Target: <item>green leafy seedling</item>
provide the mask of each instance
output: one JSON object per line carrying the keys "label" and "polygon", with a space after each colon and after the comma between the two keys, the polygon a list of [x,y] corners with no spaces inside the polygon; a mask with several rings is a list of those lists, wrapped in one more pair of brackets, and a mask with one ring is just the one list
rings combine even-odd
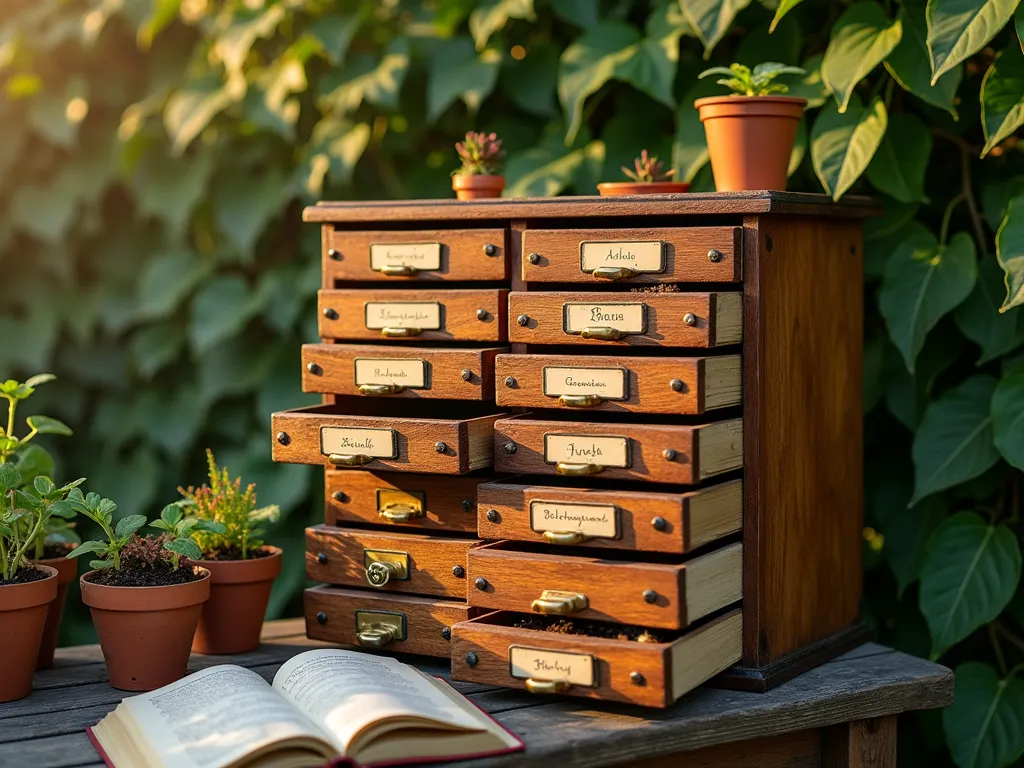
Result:
{"label": "green leafy seedling", "polygon": [[97,554],[100,558],[89,561],[93,569],[121,568],[121,551],[135,533],[148,522],[144,515],[132,515],[121,519],[115,524],[112,517],[118,506],[111,499],[101,498],[97,493],[89,493],[83,496],[80,492],[68,499],[75,511],[99,525],[106,537],[107,541],[97,540],[84,542],[66,557],[75,558],[88,554]]}
{"label": "green leafy seedling", "polygon": [[732,90],[736,95],[751,96],[766,96],[774,94],[784,94],[788,92],[788,85],[772,82],[776,77],[787,74],[798,75],[806,74],[802,68],[774,62],[767,62],[756,65],[752,70],[745,65],[734,63],[727,67],[712,67],[699,74],[700,79],[715,75],[725,75],[725,79],[720,79],[715,82]]}
{"label": "green leafy seedling", "polygon": [[15,464],[0,464],[0,581],[11,581],[18,570],[29,565],[27,554],[53,517],[60,517],[66,520],[74,517],[76,510],[73,500],[82,496],[78,487],[85,478],[57,487],[49,477],[38,476],[33,479],[31,485],[23,485],[23,479]]}
{"label": "green leafy seedling", "polygon": [[175,569],[180,568],[180,558],[184,556],[191,560],[198,560],[202,558],[203,553],[199,545],[192,537],[194,531],[205,530],[214,533],[224,533],[224,526],[211,521],[202,521],[195,517],[186,516],[185,508],[190,505],[176,502],[164,507],[158,520],[154,521],[150,526],[166,532],[168,538],[164,544],[164,548],[171,553],[171,560]]}

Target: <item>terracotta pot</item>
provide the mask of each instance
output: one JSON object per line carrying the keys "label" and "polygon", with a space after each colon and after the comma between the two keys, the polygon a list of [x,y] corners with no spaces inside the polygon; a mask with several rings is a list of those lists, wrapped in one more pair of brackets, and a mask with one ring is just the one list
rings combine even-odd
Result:
{"label": "terracotta pot", "polygon": [[456,194],[458,200],[471,200],[487,198],[499,198],[505,186],[505,177],[500,175],[458,175],[452,176],[452,187]]}
{"label": "terracotta pot", "polygon": [[78,561],[61,557],[34,561],[37,565],[49,567],[55,569],[57,573],[57,588],[56,595],[50,604],[36,664],[36,670],[48,668],[53,664],[55,650],[66,602],[67,595],[70,585],[78,577]]}
{"label": "terracotta pot", "polygon": [[802,98],[782,96],[723,96],[698,99],[695,104],[704,127],[717,191],[769,190],[785,191],[787,182],[787,171],[799,121],[808,102]]}
{"label": "terracotta pot", "polygon": [[690,183],[670,181],[644,182],[606,182],[597,184],[597,188],[601,196],[643,195],[650,194],[661,194],[684,193],[689,190]]}
{"label": "terracotta pot", "polygon": [[210,571],[210,598],[203,606],[198,628],[192,643],[192,651],[205,654],[235,654],[253,650],[259,646],[259,639],[274,579],[281,573],[282,557],[280,548],[265,546],[264,551],[271,551],[271,555],[255,559],[231,561],[203,561],[203,566]]}
{"label": "terracotta pot", "polygon": [[58,575],[56,569],[41,565],[35,566],[48,574],[46,578],[25,583],[0,586],[0,647],[4,657],[0,665],[0,702],[7,702],[26,697],[31,691],[33,674],[49,606],[56,596]]}
{"label": "terracotta pot", "polygon": [[149,691],[163,686],[182,678],[187,670],[191,644],[204,603],[210,595],[210,575],[207,569],[199,568],[203,578],[193,582],[168,586],[138,587],[114,587],[91,583],[90,579],[97,571],[91,571],[80,578],[83,602],[90,607],[107,667],[110,683],[115,688],[131,691]]}

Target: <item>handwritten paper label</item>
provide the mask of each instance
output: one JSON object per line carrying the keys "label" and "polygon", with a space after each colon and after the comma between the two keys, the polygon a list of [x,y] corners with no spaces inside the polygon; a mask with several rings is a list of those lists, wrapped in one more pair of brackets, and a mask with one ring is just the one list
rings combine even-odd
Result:
{"label": "handwritten paper label", "polygon": [[618,538],[617,509],[614,505],[593,505],[551,502],[537,500],[530,502],[530,512],[531,530],[538,532],[552,531],[557,532],[579,532],[595,538]]}
{"label": "handwritten paper label", "polygon": [[646,273],[656,273],[664,270],[664,250],[662,241],[646,241],[642,242],[581,242],[580,247],[581,272],[590,273],[601,267],[623,267]]}
{"label": "handwritten paper label", "polygon": [[548,681],[566,681],[575,685],[596,687],[597,683],[594,657],[590,655],[551,651],[542,649],[517,646],[509,646],[510,675],[515,678]]}
{"label": "handwritten paper label", "polygon": [[392,384],[412,388],[424,388],[426,384],[426,360],[419,359],[355,358],[354,363],[355,384],[359,386],[364,384],[379,385]]}
{"label": "handwritten paper label", "polygon": [[544,453],[545,461],[552,463],[592,464],[607,467],[621,467],[630,467],[629,440],[625,437],[554,434],[544,434]]}
{"label": "handwritten paper label", "polygon": [[543,393],[551,398],[563,395],[597,395],[607,400],[627,400],[627,378],[625,369],[617,368],[581,368],[546,366],[543,369]]}
{"label": "handwritten paper label", "polygon": [[646,331],[646,307],[643,303],[629,304],[614,303],[602,304],[565,303],[563,307],[563,331],[570,334],[577,334],[587,327],[604,327],[616,329],[624,333],[638,334]]}
{"label": "handwritten paper label", "polygon": [[379,271],[386,266],[404,266],[413,267],[419,271],[435,271],[441,268],[441,253],[442,247],[440,243],[396,243],[392,244],[370,244],[370,261],[371,269]]}
{"label": "handwritten paper label", "polygon": [[375,429],[321,426],[320,437],[322,454],[365,455],[377,458],[397,458],[397,443],[395,431],[390,429]]}
{"label": "handwritten paper label", "polygon": [[365,325],[368,330],[379,330],[383,328],[414,328],[424,330],[439,330],[441,326],[441,304],[434,302],[366,302],[365,307]]}

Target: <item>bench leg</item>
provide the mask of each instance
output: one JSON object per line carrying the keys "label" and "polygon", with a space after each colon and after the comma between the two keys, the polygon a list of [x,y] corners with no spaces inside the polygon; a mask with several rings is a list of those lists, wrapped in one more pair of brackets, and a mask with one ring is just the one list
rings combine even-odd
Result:
{"label": "bench leg", "polygon": [[824,768],[895,768],[897,756],[897,723],[896,716],[883,717],[856,721],[829,727],[823,730],[822,763]]}

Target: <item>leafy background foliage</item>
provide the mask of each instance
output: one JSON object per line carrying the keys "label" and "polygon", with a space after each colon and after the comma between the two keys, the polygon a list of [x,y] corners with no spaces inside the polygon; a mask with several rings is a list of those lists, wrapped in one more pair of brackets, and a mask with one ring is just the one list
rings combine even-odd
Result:
{"label": "leafy background foliage", "polygon": [[[203,448],[210,446],[232,471],[257,484],[261,503],[281,505],[283,521],[267,538],[286,547],[287,563],[271,603],[274,615],[297,611],[302,574],[302,528],[321,517],[322,491],[314,468],[270,463],[269,413],[311,401],[299,392],[299,344],[316,338],[313,298],[319,280],[318,231],[300,224],[300,208],[316,199],[448,197],[454,142],[468,129],[496,131],[506,140],[508,196],[590,193],[645,147],[667,159],[697,191],[714,187],[694,99],[720,89],[695,77],[706,66],[771,61],[804,66],[808,75],[787,77],[791,91],[811,102],[791,160],[791,189],[875,195],[886,215],[866,223],[865,415],[867,444],[866,615],[882,641],[957,668],[957,702],[950,710],[909,717],[900,735],[906,765],[1004,766],[1024,754],[1024,592],[1021,588],[1021,485],[1024,457],[1024,181],[1019,129],[1024,118],[1024,12],[1015,0],[849,0],[823,3],[794,0],[381,0],[6,0],[0,10],[0,176],[0,379],[52,369],[61,378],[38,393],[39,407],[76,427],[76,438],[52,443],[62,478],[88,476],[90,488],[117,501],[119,515],[152,514],[203,475]],[[90,641],[91,623],[73,598],[64,640]]]}

